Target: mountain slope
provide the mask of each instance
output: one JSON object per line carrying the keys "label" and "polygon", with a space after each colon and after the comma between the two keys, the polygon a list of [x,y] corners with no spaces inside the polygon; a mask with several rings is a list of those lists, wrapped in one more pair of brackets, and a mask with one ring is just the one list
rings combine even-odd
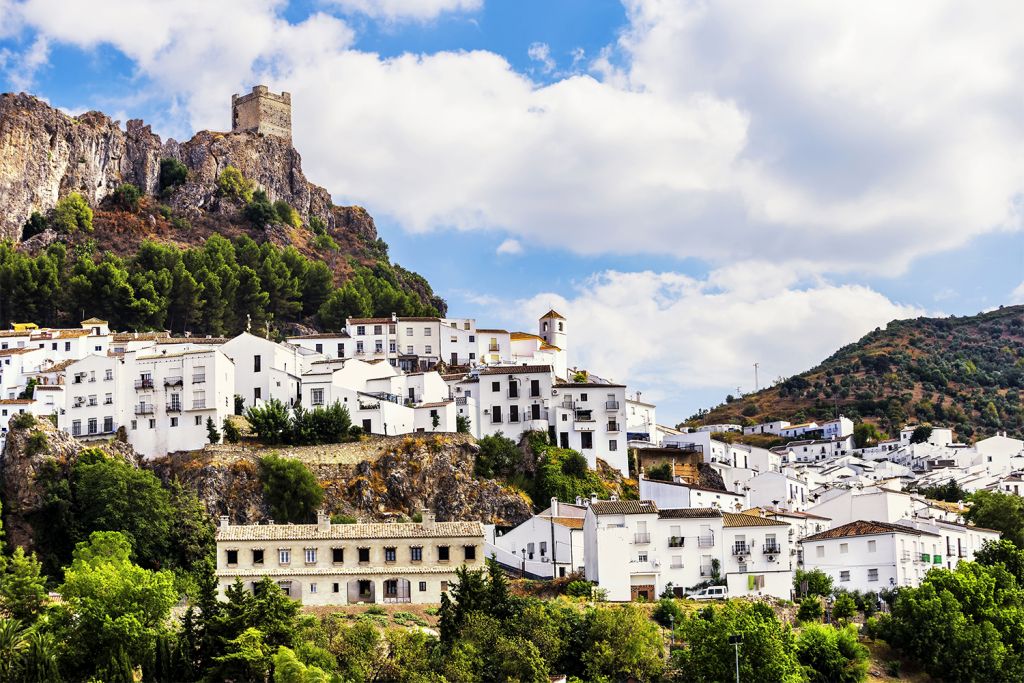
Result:
{"label": "mountain slope", "polygon": [[[81,318],[81,301],[64,298],[82,254],[99,265],[114,255],[113,268],[132,291],[122,297],[134,302],[154,288],[141,314],[128,319],[139,327],[173,326],[199,333],[236,332],[240,320],[227,321],[220,330],[203,328],[203,314],[190,321],[166,315],[164,302],[189,300],[188,283],[173,268],[181,260],[199,289],[196,306],[203,302],[204,265],[194,252],[216,234],[233,241],[239,256],[252,253],[244,238],[272,247],[245,263],[257,273],[259,288],[270,296],[271,324],[280,330],[297,324],[314,327],[334,326],[347,315],[444,315],[447,307],[422,277],[389,262],[386,243],[379,238],[372,218],[363,208],[334,206],[329,191],[306,180],[298,153],[287,139],[247,132],[200,132],[185,142],[163,141],[138,119],[129,121],[125,129],[102,113],[92,111],[73,118],[30,95],[0,94],[0,238],[17,244],[0,255],[0,294],[7,295],[8,305],[0,311],[0,327],[14,320],[32,319],[40,324],[74,323]],[[350,287],[336,297],[329,316],[319,316],[319,307],[330,295],[280,302],[275,298],[307,288],[305,280],[312,273],[322,291],[324,278],[317,261],[327,264],[331,290]],[[67,229],[54,209],[73,194],[80,195],[93,212],[92,229]],[[167,259],[163,274],[134,258],[150,242],[181,253]],[[226,192],[221,179],[229,168],[240,172],[242,192]],[[111,290],[96,282],[84,299],[101,298]],[[218,282],[205,293],[216,297],[233,283]],[[19,307],[18,301],[28,298],[54,304]],[[136,201],[124,189],[141,194]],[[294,247],[301,259],[287,251]]]}
{"label": "mountain slope", "polygon": [[922,318],[895,321],[838,350],[818,366],[780,382],[771,387],[704,411],[691,418],[692,424],[734,422],[749,424],[775,419],[819,419],[834,416],[836,407],[850,418],[874,422],[891,436],[906,422],[928,422],[952,425],[960,438],[968,439],[1004,430],[1013,436],[1024,437],[1024,412],[1021,401],[1024,388],[1024,306],[1011,306],[970,317]]}

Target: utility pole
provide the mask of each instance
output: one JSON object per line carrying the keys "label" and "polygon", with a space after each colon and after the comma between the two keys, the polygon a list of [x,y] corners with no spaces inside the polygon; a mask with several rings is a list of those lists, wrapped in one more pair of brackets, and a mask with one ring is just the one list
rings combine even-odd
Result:
{"label": "utility pole", "polygon": [[759,382],[758,375],[759,363],[755,362],[753,365],[755,378],[755,394],[759,389]]}
{"label": "utility pole", "polygon": [[738,646],[743,640],[743,634],[735,634],[729,636],[729,643],[734,644],[735,652],[735,667],[736,683],[740,683],[738,655]]}

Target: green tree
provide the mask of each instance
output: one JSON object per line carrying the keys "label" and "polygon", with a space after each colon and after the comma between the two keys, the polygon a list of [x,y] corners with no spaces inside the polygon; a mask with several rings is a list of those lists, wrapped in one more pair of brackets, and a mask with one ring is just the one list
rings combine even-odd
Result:
{"label": "green tree", "polygon": [[262,190],[255,190],[253,193],[244,210],[245,217],[256,227],[261,228],[277,220],[277,214],[266,193]]}
{"label": "green tree", "polygon": [[631,604],[615,607],[604,607],[593,609],[588,618],[587,648],[581,656],[589,680],[622,680],[633,678],[639,681],[653,681],[658,679],[664,667],[663,639],[660,631],[640,607]]}
{"label": "green tree", "polygon": [[474,468],[476,476],[484,478],[492,478],[498,476],[507,476],[513,473],[520,465],[522,461],[522,453],[515,442],[499,432],[495,434],[486,436],[478,440],[478,448]]}
{"label": "green tree", "polygon": [[21,660],[21,681],[28,683],[60,683],[62,679],[59,668],[59,654],[60,648],[53,633],[36,628],[28,631],[25,636],[25,644]]}
{"label": "green tree", "polygon": [[832,611],[832,616],[836,619],[850,619],[856,614],[857,608],[857,604],[855,598],[849,593],[845,591],[837,593]]}
{"label": "green tree", "polygon": [[323,500],[323,490],[314,476],[300,460],[288,459],[272,454],[260,459],[260,474],[263,485],[264,496],[275,519],[280,523],[304,523],[311,519]]}
{"label": "green tree", "polygon": [[995,491],[979,490],[969,496],[968,500],[970,505],[964,515],[967,521],[978,526],[1000,531],[1004,539],[1011,541],[1019,548],[1024,549],[1024,499],[1015,495]]}
{"label": "green tree", "polygon": [[64,582],[59,589],[62,598],[60,626],[63,640],[69,648],[69,668],[84,679],[125,656],[133,668],[147,661],[176,599],[173,575],[167,571],[152,572],[133,564],[130,559],[131,545],[125,536],[116,532],[93,532],[89,541],[78,544],[71,566],[66,570]]}
{"label": "green tree", "polygon": [[221,435],[217,428],[216,424],[211,417],[208,417],[206,421],[206,428],[208,436],[208,442],[211,444],[218,444],[221,440]]}
{"label": "green tree", "polygon": [[866,679],[869,666],[869,653],[867,648],[859,643],[855,627],[849,626],[840,629],[820,624],[808,624],[803,627],[796,641],[796,651],[799,662],[803,665],[809,683],[855,683]]}
{"label": "green tree", "polygon": [[1024,551],[1009,540],[1001,539],[997,541],[987,541],[982,548],[975,553],[974,561],[982,565],[990,567],[1001,566],[1014,576],[1020,586],[1024,586]]}
{"label": "green tree", "polygon": [[819,569],[807,570],[797,569],[794,574],[793,586],[794,592],[798,595],[804,595],[804,582],[806,582],[806,596],[827,596],[831,594],[833,589],[833,580],[830,575]]}
{"label": "green tree", "polygon": [[302,227],[301,215],[283,199],[279,199],[273,203],[273,209],[279,222],[297,229]]}
{"label": "green tree", "polygon": [[0,681],[14,681],[26,646],[25,631],[21,621],[13,618],[0,618]]}
{"label": "green tree", "polygon": [[247,203],[253,199],[253,193],[254,187],[252,182],[244,177],[240,170],[233,166],[228,165],[220,174],[217,179],[217,185],[218,193],[222,196],[239,199]]}
{"label": "green tree", "polygon": [[463,433],[467,434],[471,432],[471,422],[469,416],[461,415],[456,415],[456,428],[457,433]]}
{"label": "green tree", "polygon": [[178,160],[171,158],[162,158],[160,164],[159,189],[162,194],[166,194],[171,190],[185,183],[188,176],[188,170],[186,166]]}
{"label": "green tree", "polygon": [[68,233],[74,233],[80,230],[84,232],[92,232],[93,212],[88,203],[82,195],[76,192],[72,192],[58,201],[54,209],[53,224],[56,229]]}
{"label": "green tree", "polygon": [[815,622],[821,620],[824,611],[820,599],[815,596],[809,596],[802,599],[799,604],[799,608],[797,614],[797,620],[801,622]]}
{"label": "green tree", "polygon": [[915,428],[912,433],[910,439],[911,444],[923,443],[928,441],[931,437],[933,429],[931,426],[926,425],[922,425]]}
{"label": "green tree", "polygon": [[247,410],[245,416],[258,440],[266,444],[274,445],[286,442],[290,433],[291,425],[288,409],[279,399],[271,399],[261,405],[253,406]]}
{"label": "green tree", "polygon": [[138,187],[130,183],[123,183],[116,188],[111,194],[111,201],[113,205],[125,211],[134,212],[138,211],[141,197],[141,192]]}
{"label": "green tree", "polygon": [[40,613],[47,596],[45,581],[41,574],[41,563],[37,561],[34,554],[26,554],[23,547],[17,546],[12,554],[6,574],[0,576],[0,610],[27,625],[33,624]]}
{"label": "green tree", "polygon": [[272,659],[274,683],[328,683],[334,679],[340,682],[340,678],[330,676],[322,669],[313,665],[308,666],[298,659],[294,651],[281,645]]}
{"label": "green tree", "polygon": [[861,422],[855,425],[853,436],[856,448],[864,448],[877,443],[885,438],[885,434],[880,431],[876,424],[865,422]]}

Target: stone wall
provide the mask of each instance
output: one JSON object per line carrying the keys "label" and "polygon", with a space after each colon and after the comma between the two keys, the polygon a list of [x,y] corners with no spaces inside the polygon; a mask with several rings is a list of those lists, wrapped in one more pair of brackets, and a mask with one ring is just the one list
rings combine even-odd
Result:
{"label": "stone wall", "polygon": [[289,93],[284,92],[279,95],[269,92],[266,86],[255,86],[251,93],[243,96],[232,95],[232,132],[252,132],[280,137],[291,142],[291,102]]}

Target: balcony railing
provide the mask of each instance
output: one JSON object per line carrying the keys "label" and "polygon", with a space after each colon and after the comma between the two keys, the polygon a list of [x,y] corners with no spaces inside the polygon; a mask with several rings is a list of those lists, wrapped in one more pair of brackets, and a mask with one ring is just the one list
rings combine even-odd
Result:
{"label": "balcony railing", "polygon": [[499,350],[499,345],[497,344],[489,344],[488,347],[488,351],[491,352],[498,352]]}
{"label": "balcony railing", "polygon": [[684,566],[682,562],[673,560],[670,565],[671,570],[672,569],[682,569]]}
{"label": "balcony railing", "polygon": [[182,412],[182,405],[179,403],[171,403],[166,406],[165,411],[168,413],[178,413]]}
{"label": "balcony railing", "polygon": [[169,376],[165,378],[164,383],[165,386],[181,386],[183,383],[183,377],[179,376]]}
{"label": "balcony railing", "polygon": [[618,410],[620,406],[618,401],[611,400],[605,402],[605,408],[608,410]]}
{"label": "balcony railing", "polygon": [[154,414],[154,408],[153,404],[137,404],[135,407],[135,415]]}
{"label": "balcony railing", "polygon": [[201,410],[206,408],[206,400],[193,400],[192,405],[192,410]]}
{"label": "balcony railing", "polygon": [[620,430],[619,424],[616,422],[609,422],[607,428],[607,432],[619,432]]}
{"label": "balcony railing", "polygon": [[645,532],[643,533],[634,533],[634,544],[645,544],[650,543],[650,534]]}
{"label": "balcony railing", "polygon": [[911,555],[910,551],[905,550],[901,552],[901,561],[906,562],[907,562],[911,560]]}
{"label": "balcony railing", "polygon": [[154,385],[152,378],[143,378],[141,379],[135,380],[134,385],[135,389],[152,389]]}
{"label": "balcony railing", "polygon": [[677,548],[684,547],[685,541],[684,537],[671,536],[668,540],[668,547],[673,548]]}
{"label": "balcony railing", "polygon": [[575,416],[575,420],[578,422],[595,422],[591,411],[587,410],[588,411],[576,411]]}
{"label": "balcony railing", "polygon": [[765,543],[763,547],[763,552],[766,554],[781,554],[781,548],[778,543],[771,542],[769,543]]}
{"label": "balcony railing", "polygon": [[732,554],[738,556],[746,555],[750,554],[750,546],[744,543],[735,543],[732,548]]}
{"label": "balcony railing", "polygon": [[204,383],[206,380],[206,374],[194,374],[192,377],[192,384],[200,383]]}
{"label": "balcony railing", "polygon": [[705,548],[714,546],[714,537],[712,533],[707,535],[699,536],[698,539],[698,547]]}

